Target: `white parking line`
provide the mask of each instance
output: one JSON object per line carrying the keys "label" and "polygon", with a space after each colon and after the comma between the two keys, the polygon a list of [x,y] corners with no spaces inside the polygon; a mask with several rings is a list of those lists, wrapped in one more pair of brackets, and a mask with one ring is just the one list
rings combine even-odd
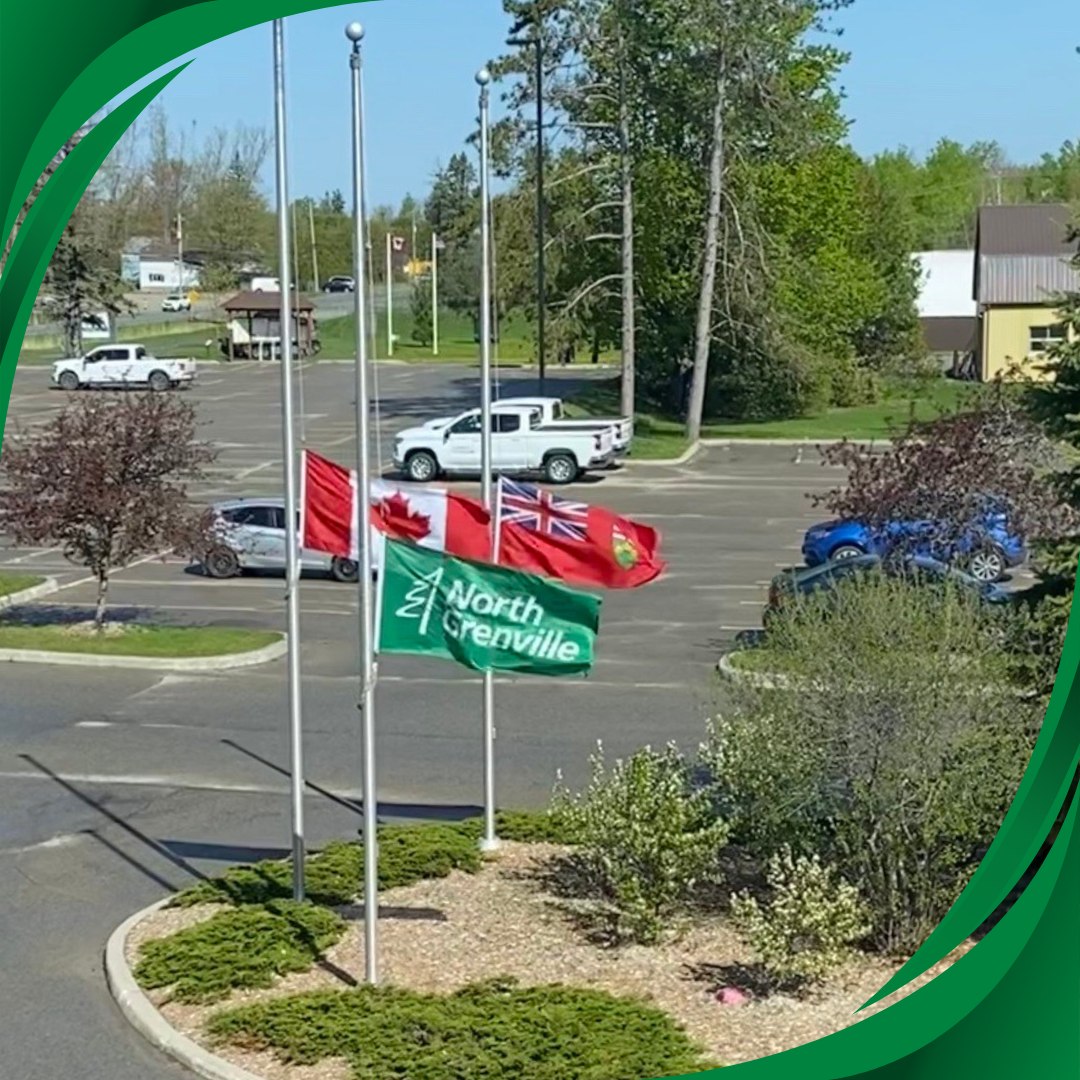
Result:
{"label": "white parking line", "polygon": [[[242,579],[222,580],[193,577],[187,580],[127,578],[116,582],[117,586],[139,586],[159,588],[169,588],[192,587],[228,589],[272,589],[276,591],[284,591],[285,583],[283,578],[277,578],[261,580]],[[304,580],[301,584],[301,596],[306,592],[324,592],[342,595],[343,585],[332,581]],[[139,565],[133,562],[132,567]]]}
{"label": "white parking line", "polygon": [[759,584],[748,585],[736,584],[720,584],[718,585],[699,585],[691,587],[692,591],[760,591],[761,585]]}
{"label": "white parking line", "polygon": [[[170,552],[162,551],[134,561],[121,568],[112,571],[110,578],[110,585],[117,584],[116,576],[126,571],[156,560],[162,561]],[[97,577],[91,575],[60,585],[60,591],[76,588],[88,584],[96,583]]]}
{"label": "white parking line", "polygon": [[4,561],[3,565],[9,566],[24,563],[32,559],[38,558],[60,551],[60,547],[52,547],[35,550],[25,555]]}
{"label": "white parking line", "polygon": [[236,473],[236,481],[242,481],[257,473],[276,466],[280,466],[280,461],[274,460],[269,461],[265,461],[258,465],[248,468]]}

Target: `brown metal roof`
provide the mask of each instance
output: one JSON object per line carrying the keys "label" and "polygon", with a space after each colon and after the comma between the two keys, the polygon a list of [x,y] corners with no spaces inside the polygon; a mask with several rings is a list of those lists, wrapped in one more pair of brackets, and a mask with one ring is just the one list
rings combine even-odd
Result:
{"label": "brown metal roof", "polygon": [[1070,260],[1057,256],[995,256],[980,258],[977,301],[982,305],[1018,304],[1039,305],[1053,303],[1063,294],[1080,288],[1080,275]]}
{"label": "brown metal roof", "polygon": [[1069,227],[1077,220],[1074,211],[1066,204],[1019,204],[986,206],[979,209],[976,246],[978,257],[995,256],[1069,256],[1075,252],[1075,244],[1068,241]]}
{"label": "brown metal roof", "polygon": [[947,317],[926,317],[919,319],[926,348],[932,352],[967,352],[975,349],[978,323],[976,317],[951,316]]}
{"label": "brown metal roof", "polygon": [[[225,310],[230,312],[234,311],[280,313],[282,303],[280,292],[246,291],[236,295],[222,305]],[[315,309],[314,303],[305,297],[293,294],[291,309],[308,312]]]}

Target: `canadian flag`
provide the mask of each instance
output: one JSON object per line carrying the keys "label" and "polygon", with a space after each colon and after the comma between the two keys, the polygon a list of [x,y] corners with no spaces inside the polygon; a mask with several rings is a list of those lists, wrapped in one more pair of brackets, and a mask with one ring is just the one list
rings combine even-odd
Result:
{"label": "canadian flag", "polygon": [[[373,556],[381,553],[381,538],[387,536],[474,561],[491,561],[491,517],[478,502],[438,488],[406,488],[380,479],[370,484],[368,517]],[[301,547],[360,561],[360,540],[357,473],[305,449],[303,456],[301,499]]]}

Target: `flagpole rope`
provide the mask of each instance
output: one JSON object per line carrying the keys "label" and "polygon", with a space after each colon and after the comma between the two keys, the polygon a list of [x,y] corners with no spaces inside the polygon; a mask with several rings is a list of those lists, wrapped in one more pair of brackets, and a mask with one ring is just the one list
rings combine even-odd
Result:
{"label": "flagpole rope", "polygon": [[[369,205],[366,167],[363,171],[361,186],[361,207],[365,220],[365,227],[364,231],[367,263],[368,297],[371,315],[370,333],[372,342],[371,357],[373,384],[373,399],[375,415],[375,444],[378,476],[382,477],[384,469],[381,432],[381,396],[379,378],[379,363],[377,357],[377,334],[374,297],[375,293],[373,255],[369,232],[370,221],[366,219]],[[361,92],[360,105],[360,121],[362,130],[366,130],[364,96]],[[364,493],[364,497],[368,499],[368,493]],[[361,70],[361,81],[364,76]]]}

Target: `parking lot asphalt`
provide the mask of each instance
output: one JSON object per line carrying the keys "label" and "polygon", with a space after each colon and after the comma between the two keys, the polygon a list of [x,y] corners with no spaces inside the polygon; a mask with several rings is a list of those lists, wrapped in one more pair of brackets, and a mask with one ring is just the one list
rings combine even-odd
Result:
{"label": "parking lot asphalt", "polygon": [[[208,676],[6,665],[0,680],[0,996],[16,1003],[0,1026],[0,1060],[14,1079],[67,1075],[115,1080],[182,1075],[131,1036],[109,1002],[99,967],[106,934],[129,913],[199,874],[282,851],[289,843],[288,742],[284,662],[258,668]],[[599,738],[612,756],[671,741],[692,749],[720,702],[712,674],[718,653],[740,630],[757,627],[768,581],[779,569],[797,563],[801,533],[819,514],[806,496],[837,482],[813,451],[746,445],[712,449],[681,467],[634,464],[570,489],[582,497],[659,528],[669,572],[642,590],[604,593],[596,669],[586,680],[499,679],[497,686],[497,788],[501,805],[543,805],[558,769],[572,787],[587,780],[587,758]],[[481,691],[471,674],[436,660],[388,657],[381,662],[377,700],[380,807],[386,820],[476,814],[481,796]],[[356,832],[359,818],[360,738],[356,705],[357,589],[314,578],[301,587],[308,831],[313,843]],[[270,365],[204,365],[197,387],[186,394],[221,454],[211,473],[192,493],[197,500],[281,493],[279,371]],[[110,591],[114,607],[176,621],[282,629],[285,589],[279,576],[211,582],[174,560],[147,559],[117,573]],[[379,446],[386,466],[394,432],[413,422],[475,406],[479,390],[475,365],[379,365]],[[347,364],[321,362],[303,369],[304,443],[344,464],[354,461],[353,375]],[[0,568],[56,576],[64,588],[47,602],[73,606],[93,601],[92,583],[57,552],[3,548]],[[17,370],[8,427],[39,425],[64,403],[64,394],[47,389],[45,370]],[[504,370],[499,378],[524,393],[537,391],[532,375]],[[549,379],[548,393],[567,393],[584,376],[559,373]],[[45,1010],[61,1012],[65,1022],[46,1040],[39,1035]]]}

